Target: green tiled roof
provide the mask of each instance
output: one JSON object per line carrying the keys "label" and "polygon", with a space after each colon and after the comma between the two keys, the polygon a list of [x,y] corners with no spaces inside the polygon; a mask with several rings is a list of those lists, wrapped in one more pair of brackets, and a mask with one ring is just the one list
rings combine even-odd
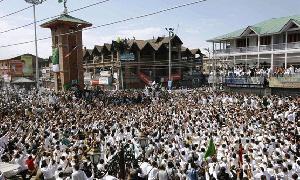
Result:
{"label": "green tiled roof", "polygon": [[[275,18],[261,22],[257,24],[250,26],[249,27],[259,35],[263,35],[274,34],[279,33],[282,29],[290,20],[294,20],[296,22],[300,24],[300,15],[296,15],[292,16],[278,18]],[[237,38],[241,36],[241,35],[248,27],[242,29],[220,36],[207,41],[213,41],[230,39]]]}
{"label": "green tiled roof", "polygon": [[91,26],[92,24],[86,21],[82,20],[78,18],[76,18],[67,14],[61,14],[60,16],[47,22],[42,24],[41,26],[44,27],[51,25],[52,23],[61,22],[68,22],[78,24],[82,24],[87,26]]}

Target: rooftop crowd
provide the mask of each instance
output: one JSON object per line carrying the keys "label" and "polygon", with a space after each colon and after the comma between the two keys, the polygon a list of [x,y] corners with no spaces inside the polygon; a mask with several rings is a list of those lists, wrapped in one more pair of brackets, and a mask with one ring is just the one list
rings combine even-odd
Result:
{"label": "rooftop crowd", "polygon": [[[95,172],[88,153],[93,147],[98,147],[101,152],[101,157],[97,166],[97,170],[104,170],[112,158],[120,149],[120,143],[130,144],[136,157],[144,154],[144,158],[137,167],[127,168],[127,179],[169,180],[226,179],[296,179],[300,179],[300,150],[299,136],[300,124],[299,99],[290,97],[264,96],[249,95],[218,92],[212,92],[207,89],[198,89],[167,92],[159,91],[131,91],[97,92],[83,93],[42,91],[7,88],[0,93],[0,161],[20,165],[14,172],[24,179],[34,176],[41,179],[54,180],[69,179],[80,180],[93,179]],[[143,136],[147,137],[149,141],[144,152],[136,138]],[[206,158],[209,142],[214,143],[215,153]],[[117,179],[118,177],[107,176],[102,179]],[[0,179],[5,177],[0,171]]]}

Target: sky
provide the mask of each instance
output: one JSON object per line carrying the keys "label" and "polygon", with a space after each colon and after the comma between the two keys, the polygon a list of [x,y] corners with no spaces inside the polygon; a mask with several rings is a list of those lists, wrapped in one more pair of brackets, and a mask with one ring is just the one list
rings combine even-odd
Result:
{"label": "sky", "polygon": [[[83,45],[91,50],[96,45],[101,45],[104,43],[109,43],[119,37],[124,38],[149,39],[154,37],[167,35],[166,27],[171,27],[175,28],[175,33],[180,37],[183,42],[183,46],[190,48],[199,48],[205,53],[203,49],[212,46],[205,41],[207,40],[268,19],[299,14],[300,0],[208,0],[197,4],[166,12],[156,15],[109,26],[86,31],[83,32]],[[195,1],[196,0],[110,0],[110,1],[79,11],[69,14],[75,17],[85,20],[91,23],[95,26],[112,22],[149,13],[179,5]],[[0,46],[34,40],[34,28],[33,25],[6,33],[0,33]],[[33,22],[33,11],[31,8],[5,18],[0,18],[0,31],[2,31]],[[49,0],[36,7],[37,20],[61,14],[63,10],[63,4],[59,4],[57,0]],[[26,53],[35,54],[34,43],[29,44],[0,48],[0,59],[11,58]],[[24,0],[3,0],[0,4],[0,17],[23,8],[29,6]],[[51,39],[38,41],[38,52],[40,57],[46,58],[51,55]],[[68,9],[72,10],[104,0],[68,0]],[[44,22],[39,22],[37,29],[38,38],[48,37],[51,35],[49,29],[45,29],[38,26]]]}

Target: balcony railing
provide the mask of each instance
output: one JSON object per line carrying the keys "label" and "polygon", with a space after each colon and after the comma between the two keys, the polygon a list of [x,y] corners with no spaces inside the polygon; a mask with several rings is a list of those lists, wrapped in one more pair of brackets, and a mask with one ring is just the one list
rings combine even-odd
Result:
{"label": "balcony railing", "polygon": [[245,53],[250,52],[248,53],[255,52],[263,52],[272,51],[273,48],[273,51],[283,50],[288,49],[286,50],[296,49],[300,49],[300,42],[293,42],[291,43],[282,43],[270,45],[261,45],[258,49],[258,46],[240,47],[230,48],[218,50],[215,50],[215,54],[232,54],[241,53]]}
{"label": "balcony railing", "polygon": [[300,42],[295,42],[291,43],[288,43],[287,45],[287,49],[300,49]]}

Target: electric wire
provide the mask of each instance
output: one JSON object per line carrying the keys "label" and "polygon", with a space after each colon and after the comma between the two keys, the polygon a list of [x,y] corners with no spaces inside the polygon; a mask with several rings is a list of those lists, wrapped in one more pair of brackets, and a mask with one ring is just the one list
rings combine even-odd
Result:
{"label": "electric wire", "polygon": [[[19,10],[13,12],[2,16],[0,16],[0,19],[8,17],[15,14],[19,13],[28,9],[32,7],[32,6],[32,5]],[[4,0],[0,1],[1,2]]]}
{"label": "electric wire", "polygon": [[[76,9],[70,11],[67,13],[71,13],[79,11],[90,7],[95,6],[99,4],[101,4],[109,1],[111,0],[102,0],[104,1],[100,1],[86,6]],[[34,24],[34,22],[30,23],[24,25],[9,29],[2,31],[0,31],[0,34],[6,33],[8,32],[17,30],[22,28],[27,27]],[[36,23],[42,22],[47,20],[50,19],[56,18],[60,16],[61,15],[56,15],[54,16],[53,16],[41,19],[36,21]],[[30,7],[32,7],[31,5]]]}
{"label": "electric wire", "polygon": [[[192,2],[183,4],[168,8],[164,9],[154,12],[138,16],[128,18],[112,22],[96,26],[88,28],[70,32],[66,33],[59,34],[58,36],[63,36],[75,33],[99,28],[121,23],[137,19],[139,19],[155,15],[169,11],[180,8],[193,5],[196,4],[207,1],[208,0],[198,0]],[[31,41],[19,42],[21,43],[16,43],[5,45],[0,46],[0,48],[2,48],[14,46],[26,44],[35,42],[33,41],[35,40],[29,40]],[[46,37],[40,38],[36,41],[40,41],[52,38],[50,35],[49,37]]]}

